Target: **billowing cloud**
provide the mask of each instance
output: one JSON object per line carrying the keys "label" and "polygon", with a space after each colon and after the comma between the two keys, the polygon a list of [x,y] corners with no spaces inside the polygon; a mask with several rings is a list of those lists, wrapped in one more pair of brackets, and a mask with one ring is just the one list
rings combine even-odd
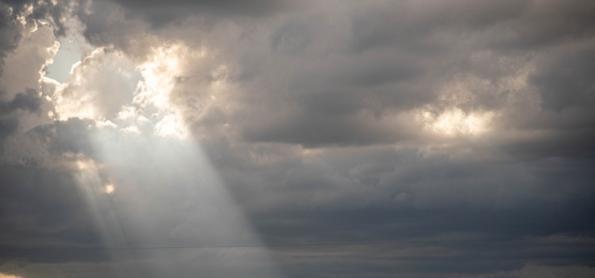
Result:
{"label": "billowing cloud", "polygon": [[[222,83],[231,91],[222,96],[225,100],[209,119],[228,125],[235,134],[248,141],[294,143],[312,147],[330,145],[362,145],[433,139],[456,130],[497,130],[494,141],[513,146],[524,143],[529,136],[535,144],[545,144],[557,136],[557,122],[575,122],[574,115],[588,122],[589,115],[553,109],[549,102],[555,98],[565,98],[558,105],[576,98],[581,104],[580,96],[588,97],[589,80],[562,80],[562,78],[580,78],[581,74],[555,77],[560,71],[548,72],[548,68],[557,69],[555,53],[585,58],[591,48],[592,33],[588,27],[589,4],[583,1],[572,1],[562,6],[548,1],[510,1],[493,4],[473,4],[463,1],[444,3],[424,1],[418,3],[396,3],[374,2],[343,5],[341,9],[333,9],[332,3],[312,4],[300,7],[299,12],[261,18],[245,18],[215,21],[203,27],[201,23],[207,16],[198,13],[191,17],[182,17],[174,23],[160,24],[145,9],[135,9],[135,13],[147,12],[145,19],[125,18],[116,4],[92,4],[93,14],[112,13],[119,19],[111,22],[121,28],[109,28],[93,15],[93,20],[83,19],[87,24],[86,36],[100,45],[114,45],[132,54],[147,53],[146,46],[158,40],[182,41],[190,46],[209,49],[211,72],[189,67],[176,87],[188,99],[204,93],[204,89],[196,87],[197,79]],[[556,85],[543,82],[575,83],[577,97],[566,97]],[[225,66],[225,80],[213,80],[212,75],[218,66]],[[556,28],[545,29],[534,22],[546,22],[551,19],[557,21]],[[196,120],[196,111],[188,108],[188,117]],[[587,65],[577,70],[583,73],[590,71]],[[572,61],[571,57],[560,57],[561,61]],[[581,128],[579,136],[590,136]],[[567,149],[573,144],[559,141]],[[131,30],[120,34],[112,30]]]}

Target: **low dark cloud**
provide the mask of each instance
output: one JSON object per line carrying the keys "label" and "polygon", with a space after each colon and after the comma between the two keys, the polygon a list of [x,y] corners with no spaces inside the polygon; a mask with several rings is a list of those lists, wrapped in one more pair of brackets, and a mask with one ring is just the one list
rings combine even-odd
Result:
{"label": "low dark cloud", "polygon": [[259,0],[248,3],[227,0],[221,1],[208,0],[194,1],[183,0],[166,3],[159,1],[139,1],[135,0],[131,1],[128,0],[124,1],[116,0],[115,2],[126,8],[128,13],[139,15],[158,27],[164,24],[170,23],[188,16],[204,15],[213,17],[222,16],[260,16],[269,15],[291,4],[286,1]]}
{"label": "low dark cloud", "polygon": [[30,90],[29,92],[17,94],[10,102],[4,102],[0,103],[0,114],[7,114],[12,112],[16,110],[23,110],[33,112],[37,111],[41,105],[41,101],[39,95],[34,91]]}
{"label": "low dark cloud", "polygon": [[18,129],[19,121],[19,115],[21,112],[38,113],[42,102],[38,94],[34,91],[31,90],[25,93],[18,93],[11,101],[5,102],[0,102],[0,142],[3,142],[4,138],[14,133]]}

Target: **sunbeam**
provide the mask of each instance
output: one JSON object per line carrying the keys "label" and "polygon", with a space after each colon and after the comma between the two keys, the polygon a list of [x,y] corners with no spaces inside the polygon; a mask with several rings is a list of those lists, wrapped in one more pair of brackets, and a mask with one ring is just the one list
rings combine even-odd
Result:
{"label": "sunbeam", "polygon": [[[117,118],[109,118],[107,114],[84,114],[95,123],[90,136],[94,157],[76,156],[72,160],[79,173],[77,179],[94,216],[103,244],[113,263],[112,275],[127,277],[136,275],[142,277],[166,277],[176,273],[209,273],[207,277],[281,277],[258,236],[253,230],[200,147],[189,137],[177,111],[170,101],[170,94],[175,84],[178,47],[157,49],[149,61],[137,67],[141,77],[130,103],[122,105],[122,110],[116,114]],[[94,51],[88,59],[100,59],[105,53]],[[71,103],[72,95],[62,94],[63,103]],[[141,129],[135,125],[143,121],[146,126]],[[69,84],[65,83],[61,88],[68,88]],[[226,260],[218,260],[223,255]]]}
{"label": "sunbeam", "polygon": [[[106,246],[132,250],[128,259],[136,260],[143,277],[163,277],[175,272],[188,273],[207,270],[212,272],[208,277],[281,277],[267,254],[266,250],[249,224],[199,147],[187,141],[156,136],[143,136],[122,134],[115,130],[103,130],[98,132],[93,141],[103,167],[99,170],[100,175],[111,182],[103,187],[104,197],[95,197],[93,202],[104,202],[102,206],[110,211],[101,213],[103,215],[114,214],[115,219],[99,219],[106,235],[120,234],[116,240],[109,236],[104,237]],[[218,256],[226,256],[224,261],[217,261]]]}

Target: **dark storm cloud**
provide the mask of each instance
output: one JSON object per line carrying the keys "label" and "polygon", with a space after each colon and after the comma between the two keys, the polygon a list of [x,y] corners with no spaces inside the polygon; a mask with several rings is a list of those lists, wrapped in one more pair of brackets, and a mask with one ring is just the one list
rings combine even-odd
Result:
{"label": "dark storm cloud", "polygon": [[[414,236],[434,236],[446,233],[470,232],[503,236],[538,236],[561,233],[591,234],[594,227],[587,220],[594,209],[589,200],[594,193],[591,187],[593,176],[590,172],[591,161],[562,160],[546,162],[485,161],[479,164],[472,160],[459,160],[447,157],[423,157],[412,151],[395,151],[384,147],[374,150],[335,150],[316,155],[310,160],[291,160],[288,154],[276,161],[251,168],[241,165],[254,163],[237,156],[229,157],[229,161],[214,161],[221,164],[222,173],[245,206],[259,216],[253,218],[258,225],[271,230],[262,233],[274,241],[284,237],[300,242],[323,242],[344,239],[397,239]],[[211,155],[217,157],[223,155],[221,149]],[[250,184],[258,184],[259,189],[251,190]],[[559,184],[566,184],[570,188],[559,188]],[[293,220],[286,223],[289,214]]]}
{"label": "dark storm cloud", "polygon": [[573,41],[592,38],[595,31],[593,17],[595,6],[593,2],[581,0],[573,0],[571,1],[529,1],[526,9],[522,17],[513,18],[496,26],[493,30],[501,33],[500,36],[494,36],[490,33],[487,33],[486,42],[495,47],[510,51],[526,50],[543,50],[544,47],[565,43],[572,44]]}
{"label": "dark storm cloud", "polygon": [[443,47],[431,38],[438,32],[454,32],[453,36],[460,31],[467,32],[483,31],[503,22],[522,16],[531,1],[479,1],[457,0],[455,1],[431,1],[409,2],[404,1],[386,2],[379,1],[361,4],[362,9],[356,9],[353,13],[354,48],[359,51],[394,46],[415,51],[415,48],[420,47],[429,51],[441,51],[434,46]]}
{"label": "dark storm cloud", "polygon": [[508,160],[478,161],[435,156],[424,157],[412,150],[395,151],[388,148],[362,150],[355,148],[329,150],[301,159],[275,148],[251,152],[250,158],[237,155],[242,152],[236,149],[227,154],[224,150],[213,148],[211,156],[227,182],[261,234],[287,269],[290,277],[311,276],[315,277],[352,275],[356,277],[374,274],[380,276],[431,277],[457,273],[476,273],[514,271],[527,262],[574,264],[587,264],[593,256],[593,243],[560,242],[549,244],[534,239],[562,234],[571,237],[592,237],[594,228],[589,220],[595,208],[590,201],[595,193],[592,188],[592,160],[576,161],[572,159],[546,161],[522,161]]}
{"label": "dark storm cloud", "polygon": [[29,135],[35,138],[37,138],[46,145],[45,148],[51,152],[58,155],[64,153],[78,153],[93,156],[93,149],[91,145],[90,137],[94,129],[93,122],[86,120],[81,120],[77,118],[71,118],[69,120],[41,126],[29,131]]}
{"label": "dark storm cloud", "polygon": [[288,5],[287,1],[260,0],[247,2],[227,0],[222,1],[210,0],[201,0],[197,1],[189,0],[164,1],[154,0],[149,1],[133,0],[117,0],[113,1],[128,9],[128,13],[139,15],[150,21],[153,25],[158,26],[185,17],[195,15],[222,16],[260,16],[272,13]]}
{"label": "dark storm cloud", "polygon": [[71,260],[104,260],[106,255],[100,247],[101,239],[90,207],[72,169],[64,166],[64,155],[92,155],[88,140],[88,123],[75,119],[60,123],[43,125],[24,133],[17,131],[19,115],[12,112],[21,109],[30,109],[36,112],[41,102],[36,93],[18,94],[12,102],[2,105],[3,112],[8,111],[10,118],[3,116],[1,121],[11,120],[15,123],[10,130],[3,126],[3,131],[7,133],[2,139],[2,160],[0,164],[0,224],[3,228],[0,232],[0,260],[4,262],[10,261],[59,262]]}
{"label": "dark storm cloud", "polygon": [[[214,1],[210,0],[192,1],[183,0],[179,1],[141,1],[115,0],[113,1],[85,1],[86,5],[79,5],[79,17],[86,27],[84,33],[86,38],[95,45],[114,45],[119,48],[126,49],[129,53],[141,56],[144,54],[142,47],[150,47],[151,42],[145,41],[137,35],[150,33],[183,23],[189,19],[199,21],[194,25],[196,29],[208,29],[218,22],[233,20],[243,21],[246,19],[265,18],[292,7],[300,7],[300,4],[281,1],[260,0],[247,2],[239,1]],[[130,37],[137,37],[140,41],[134,42]],[[166,36],[169,30],[161,33]],[[200,40],[200,35],[194,38]],[[109,21],[104,20],[109,17]],[[136,43],[140,45],[132,45]]]}
{"label": "dark storm cloud", "polygon": [[[446,277],[466,273],[471,277],[498,277],[496,272],[509,277],[532,277],[516,271],[528,262],[586,264],[593,258],[592,244],[559,243],[546,246],[531,239],[550,236],[592,237],[594,228],[589,219],[595,210],[589,201],[592,197],[593,119],[591,55],[595,10],[589,1],[448,1],[321,3],[299,13],[264,19],[242,19],[240,26],[215,23],[195,34],[189,28],[176,32],[185,25],[181,20],[170,26],[140,8],[149,22],[127,21],[121,26],[153,31],[156,36],[214,49],[214,58],[195,68],[189,67],[175,87],[182,103],[190,103],[206,89],[198,81],[220,62],[229,67],[228,79],[234,90],[221,98],[232,103],[236,110],[214,109],[194,123],[203,146],[267,243],[272,245],[290,277],[391,277],[398,273],[404,277]],[[446,141],[455,147],[431,151],[435,138],[425,138],[407,116],[402,119],[390,118],[427,105],[438,111],[455,105],[466,111],[494,111],[500,115],[493,122],[492,138]],[[86,36],[103,38],[102,44],[126,45],[127,37],[98,27]],[[400,246],[383,249],[373,244],[403,243],[413,239],[412,255],[393,254]],[[465,93],[454,102],[444,101],[445,89],[451,88],[453,80],[463,85],[452,90]],[[232,136],[199,128],[203,125],[212,128],[229,124]],[[348,247],[359,243],[370,252]],[[443,257],[431,257],[437,249],[444,252]],[[190,119],[195,119],[193,109],[186,109]],[[394,149],[391,144],[414,147]]]}
{"label": "dark storm cloud", "polygon": [[[206,57],[183,56],[173,92],[174,103],[184,114],[194,134],[236,200],[289,277],[542,277],[544,272],[559,277],[591,274],[595,246],[593,166],[595,151],[594,80],[595,7],[591,1],[346,1],[291,4],[267,1],[97,1],[77,7],[87,41],[97,46],[111,46],[142,62],[154,47],[178,43],[190,48],[206,47]],[[0,224],[9,228],[0,231],[1,258],[57,263],[86,260],[98,264],[81,266],[86,270],[107,262],[101,250],[58,255],[59,249],[36,250],[31,245],[95,246],[102,243],[87,204],[77,194],[76,170],[49,167],[69,159],[85,158],[109,165],[92,141],[101,138],[120,146],[113,179],[124,183],[119,194],[146,198],[153,207],[146,207],[140,220],[132,217],[125,223],[144,236],[129,241],[139,247],[161,244],[196,246],[195,233],[211,239],[226,232],[219,224],[196,229],[188,222],[195,216],[224,215],[225,208],[192,202],[196,175],[195,160],[187,160],[188,151],[166,142],[148,150],[139,140],[127,145],[126,137],[111,130],[103,133],[93,120],[72,119],[38,126],[15,138],[20,149],[40,150],[42,159],[13,159],[5,153],[3,159],[13,163],[1,167]],[[428,135],[414,116],[419,109],[439,114],[455,107],[466,113],[489,111],[495,116],[485,137]],[[13,137],[21,114],[38,111],[40,104],[33,94],[23,94],[0,104],[2,137]],[[180,260],[217,265],[213,260],[237,252],[217,249],[211,253],[169,250],[166,255],[180,255]],[[1,17],[4,55],[14,48],[19,33],[10,17]],[[184,267],[179,276],[197,274],[197,267]],[[161,184],[184,185],[183,190],[167,191]],[[218,81],[227,86],[227,90],[212,91]],[[145,191],[135,191],[133,184],[142,184]],[[215,267],[210,276],[225,274]],[[167,164],[174,169],[148,167]],[[145,253],[162,254],[162,249]],[[170,151],[162,154],[158,146]]]}
{"label": "dark storm cloud", "polygon": [[29,92],[17,94],[14,99],[8,102],[0,102],[0,115],[8,114],[16,110],[24,110],[34,112],[40,108],[41,104],[41,100],[38,94],[32,90],[27,91]]}
{"label": "dark storm cloud", "polygon": [[[571,102],[590,107],[590,55],[594,34],[589,20],[595,16],[588,1],[570,1],[563,4],[546,1],[509,1],[487,4],[464,1],[444,2],[382,2],[360,3],[337,10],[325,6],[299,14],[288,15],[287,19],[273,20],[265,27],[253,21],[243,22],[248,30],[231,29],[225,37],[217,32],[225,32],[214,27],[205,31],[203,44],[215,48],[223,63],[230,63],[231,73],[228,78],[237,88],[238,109],[220,120],[231,120],[239,134],[249,141],[291,143],[312,147],[330,145],[366,145],[419,139],[419,131],[412,130],[410,120],[395,119],[399,114],[429,105],[440,111],[454,105],[443,100],[453,80],[460,80],[467,92],[456,105],[467,111],[479,110],[504,111],[494,124],[509,144],[517,144],[514,132],[521,124],[525,130],[539,130],[556,135],[532,138],[534,143],[564,137],[565,128],[583,122],[585,126],[570,133],[589,134],[591,116],[586,109],[571,110],[550,109]],[[531,71],[525,87],[513,88],[510,80],[522,75],[524,71]],[[182,82],[177,86],[191,95],[193,85]],[[531,112],[522,108],[537,102],[537,109]],[[519,96],[526,96],[528,103],[519,103]],[[557,22],[550,28],[543,28],[552,21]],[[185,41],[193,42],[192,38],[178,37]],[[560,140],[566,149],[573,147]],[[203,73],[189,71],[188,76]]]}
{"label": "dark storm cloud", "polygon": [[15,14],[10,11],[10,6],[1,1],[0,5],[2,5],[0,9],[0,69],[0,73],[2,73],[3,63],[4,57],[6,56],[7,52],[15,48],[17,44],[18,40],[20,36],[20,26],[18,26],[15,18]]}
{"label": "dark storm cloud", "polygon": [[[552,51],[548,56],[543,58],[538,66],[540,70],[531,77],[533,82],[537,87],[542,97],[544,109],[557,111],[577,109],[582,110],[590,110],[595,104],[595,82],[591,77],[591,73],[595,71],[595,43],[591,42]],[[584,126],[592,125],[592,122],[586,121]],[[581,125],[580,119],[575,124]],[[583,115],[587,118],[593,119],[588,115]]]}
{"label": "dark storm cloud", "polygon": [[[53,4],[49,1],[35,1],[27,0],[23,1],[15,0],[4,0],[0,2],[2,17],[0,24],[0,34],[2,34],[2,42],[0,46],[4,51],[9,50],[14,48],[20,37],[20,33],[22,26],[18,26],[17,19],[18,16],[24,16],[26,20],[48,20],[55,24],[57,34],[63,35],[65,31],[65,28],[63,24],[63,17],[70,1],[62,1],[57,5]],[[25,14],[26,10],[29,6],[33,7],[32,13]]]}
{"label": "dark storm cloud", "polygon": [[96,250],[85,251],[77,250],[77,247],[98,246],[100,241],[88,207],[77,188],[77,183],[69,172],[62,170],[51,170],[33,167],[12,166],[3,164],[0,168],[2,189],[0,200],[0,209],[1,213],[0,222],[2,226],[0,256],[3,260],[62,261],[71,259],[97,256]]}
{"label": "dark storm cloud", "polygon": [[[151,19],[150,4],[146,10],[127,3],[130,12],[147,14],[148,27],[142,21],[122,19],[116,22],[122,28],[109,28],[99,16],[82,17],[87,24],[86,36],[101,45],[112,42],[134,54],[139,53],[129,43],[140,40],[147,29],[154,30],[157,35],[173,40],[178,39],[191,43],[205,44],[218,52],[223,63],[231,62],[232,74],[231,79],[241,92],[240,109],[219,121],[231,119],[240,135],[251,141],[298,143],[308,146],[341,145],[362,145],[409,140],[417,137],[406,123],[389,119],[395,114],[428,104],[439,105],[440,90],[450,78],[466,74],[479,75],[487,82],[496,82],[497,78],[509,76],[515,65],[496,66],[498,59],[506,58],[512,61],[527,60],[529,46],[521,40],[528,36],[513,32],[541,33],[540,47],[561,45],[564,49],[568,40],[562,33],[580,40],[593,36],[586,22],[589,17],[589,4],[583,1],[573,1],[562,5],[548,2],[522,1],[487,2],[479,4],[467,1],[441,2],[423,1],[418,3],[400,2],[372,2],[351,4],[337,10],[327,3],[298,14],[290,14],[278,20],[268,19],[269,26],[261,26],[256,19],[240,21],[247,30],[218,29],[217,24],[203,30],[203,34],[190,35],[186,32],[169,32],[166,25],[155,30],[149,26],[159,21]],[[500,109],[511,94],[507,88],[487,90],[483,88],[472,93],[474,98],[461,106]],[[470,59],[469,53],[480,53],[492,50],[495,54],[477,62]],[[532,22],[546,22],[552,18],[559,22],[556,28],[546,29]],[[114,7],[96,4],[96,12],[109,14]],[[180,89],[192,92],[193,84],[185,85],[183,81],[179,85]],[[501,44],[516,44],[511,52]],[[185,24],[178,22],[173,28],[178,29]],[[187,72],[189,77],[203,72]],[[226,22],[223,15],[218,22]],[[218,32],[229,32],[225,36]]]}
{"label": "dark storm cloud", "polygon": [[[4,138],[16,131],[18,127],[19,116],[17,112],[21,111],[38,113],[42,102],[38,94],[35,91],[31,90],[25,93],[20,93],[15,96],[13,100],[6,102],[0,102],[0,142],[3,142]],[[2,95],[1,91],[0,95]]]}

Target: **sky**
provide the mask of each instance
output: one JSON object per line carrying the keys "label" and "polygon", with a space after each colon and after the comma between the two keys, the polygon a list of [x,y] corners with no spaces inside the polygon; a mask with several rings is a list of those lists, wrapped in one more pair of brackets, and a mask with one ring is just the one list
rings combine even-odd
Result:
{"label": "sky", "polygon": [[351,0],[295,1],[133,0],[39,1],[0,0],[0,278],[75,277],[241,277],[298,278],[365,277],[530,278],[595,277],[595,44],[595,2],[586,0],[427,0],[413,1]]}

